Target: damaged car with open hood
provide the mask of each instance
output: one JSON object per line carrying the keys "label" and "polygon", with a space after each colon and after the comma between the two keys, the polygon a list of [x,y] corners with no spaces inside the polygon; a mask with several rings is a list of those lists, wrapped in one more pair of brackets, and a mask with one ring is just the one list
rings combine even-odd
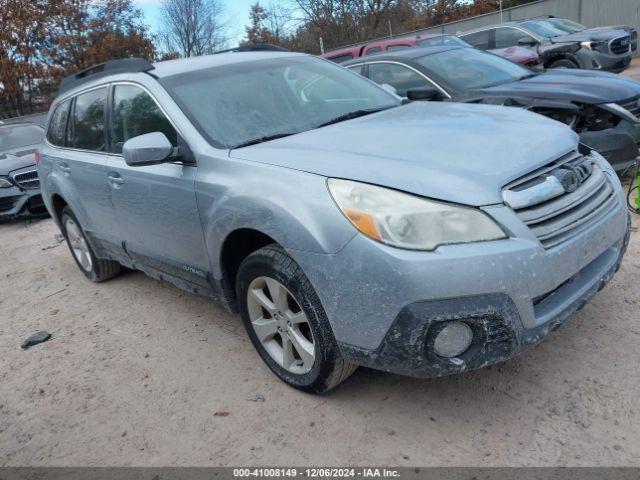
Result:
{"label": "damaged car with open hood", "polygon": [[81,273],[98,283],[118,275],[122,265],[221,301],[231,312],[239,312],[251,342],[266,365],[285,383],[306,391],[325,392],[345,380],[360,365],[421,378],[458,373],[509,359],[543,339],[605,286],[620,265],[628,242],[630,225],[620,181],[601,155],[579,144],[578,136],[568,126],[523,109],[444,102],[406,103],[369,80],[331,62],[299,53],[262,52],[229,53],[155,63],[132,59],[110,62],[66,79],[50,111],[46,139],[41,148],[39,171],[45,203],[62,231]]}
{"label": "damaged car with open hood", "polygon": [[639,153],[640,139],[640,82],[624,76],[590,70],[555,69],[539,72],[530,70],[492,54],[471,48],[449,46],[409,49],[347,62],[343,65],[369,78],[377,83],[393,87],[400,96],[418,100],[444,100],[457,102],[490,104],[524,108],[566,124],[579,134],[581,142],[595,149],[609,161],[617,172],[622,172],[634,164]]}
{"label": "damaged car with open hood", "polygon": [[40,189],[36,166],[36,148],[42,140],[44,130],[38,123],[18,120],[0,122],[0,222],[19,218],[36,217],[46,215],[47,212],[40,194]]}

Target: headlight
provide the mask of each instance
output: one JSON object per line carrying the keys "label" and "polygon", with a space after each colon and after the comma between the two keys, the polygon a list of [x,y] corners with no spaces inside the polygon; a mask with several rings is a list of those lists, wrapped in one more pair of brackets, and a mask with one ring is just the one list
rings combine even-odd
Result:
{"label": "headlight", "polygon": [[15,186],[5,177],[0,177],[0,188],[9,188]]}
{"label": "headlight", "polygon": [[397,247],[416,250],[433,250],[440,245],[494,240],[506,238],[505,233],[489,216],[477,209],[457,206],[430,200],[385,188],[357,182],[337,179],[329,179],[328,184],[331,195],[343,213],[360,232],[375,240]]}
{"label": "headlight", "polygon": [[591,50],[597,50],[606,45],[606,42],[598,41],[584,41],[586,42],[581,42],[581,47],[584,48]]}

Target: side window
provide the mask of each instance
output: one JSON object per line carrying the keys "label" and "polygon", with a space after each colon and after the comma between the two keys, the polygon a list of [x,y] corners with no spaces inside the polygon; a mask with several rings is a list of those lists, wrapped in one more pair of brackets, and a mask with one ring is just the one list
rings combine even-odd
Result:
{"label": "side window", "polygon": [[408,90],[419,88],[423,88],[430,85],[428,81],[416,72],[402,65],[386,63],[373,63],[369,65],[369,78],[380,85],[385,84],[389,84],[395,88],[399,96],[405,97]]}
{"label": "side window", "polygon": [[362,70],[363,66],[362,64],[357,64],[359,65],[348,66],[347,68],[350,70],[356,72],[354,73],[362,74]]}
{"label": "side window", "polygon": [[403,50],[412,47],[409,45],[391,45],[387,47],[387,51],[391,52],[394,51]]}
{"label": "side window", "polygon": [[461,36],[462,39],[476,48],[480,49],[485,50],[489,49],[489,43],[491,30],[485,30]]}
{"label": "side window", "polygon": [[72,145],[67,145],[80,149],[96,151],[106,151],[106,145],[104,125],[104,119],[107,94],[107,87],[81,94],[76,97],[73,117],[73,132]]}
{"label": "side window", "polygon": [[525,37],[529,37],[531,36],[515,28],[511,28],[503,27],[495,30],[495,48],[506,48],[514,46],[517,46],[520,39]]}
{"label": "side window", "polygon": [[59,146],[64,146],[65,142],[65,135],[71,102],[72,101],[65,101],[57,106],[52,116],[47,133],[47,139],[52,145]]}
{"label": "side window", "polygon": [[382,49],[379,47],[374,47],[366,51],[365,55],[371,55],[376,54],[382,52]]}
{"label": "side window", "polygon": [[122,153],[123,144],[131,138],[141,135],[154,132],[163,132],[173,145],[177,146],[177,132],[152,98],[142,88],[132,85],[115,85],[113,95],[112,118],[111,132],[112,136],[112,151],[116,153]]}

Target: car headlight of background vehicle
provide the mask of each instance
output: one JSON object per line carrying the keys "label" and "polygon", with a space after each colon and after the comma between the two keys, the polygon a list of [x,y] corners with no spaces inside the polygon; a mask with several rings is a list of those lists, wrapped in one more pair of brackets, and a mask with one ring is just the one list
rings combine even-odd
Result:
{"label": "car headlight of background vehicle", "polygon": [[585,41],[580,44],[582,48],[585,48],[591,50],[600,50],[604,47],[606,47],[607,43],[606,41]]}
{"label": "car headlight of background vehicle", "polygon": [[504,232],[488,215],[478,209],[458,206],[426,199],[394,190],[363,183],[338,179],[328,179],[328,185],[331,195],[343,213],[360,232],[375,240],[397,247],[415,250],[433,250],[440,245],[494,240],[507,238]]}
{"label": "car headlight of background vehicle", "polygon": [[0,188],[9,188],[14,186],[13,183],[11,183],[7,177],[4,177],[0,176]]}

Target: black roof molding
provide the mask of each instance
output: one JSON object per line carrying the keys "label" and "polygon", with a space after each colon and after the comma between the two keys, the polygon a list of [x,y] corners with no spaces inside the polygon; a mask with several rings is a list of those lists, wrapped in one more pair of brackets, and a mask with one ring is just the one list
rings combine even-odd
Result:
{"label": "black roof molding", "polygon": [[214,53],[216,54],[234,52],[248,52],[267,51],[271,51],[290,52],[286,48],[275,45],[263,43],[259,43],[257,44],[252,44],[244,45],[234,48],[218,51]]}
{"label": "black roof molding", "polygon": [[520,23],[518,22],[523,22],[533,20],[552,19],[557,18],[553,15],[538,15],[540,16],[535,16],[533,17],[515,20],[514,21]]}
{"label": "black roof molding", "polygon": [[126,73],[149,72],[155,68],[152,63],[141,58],[127,58],[123,59],[110,60],[104,63],[92,66],[75,74],[69,76],[62,80],[59,89],[58,94],[62,93],[83,84],[104,76],[120,73]]}

